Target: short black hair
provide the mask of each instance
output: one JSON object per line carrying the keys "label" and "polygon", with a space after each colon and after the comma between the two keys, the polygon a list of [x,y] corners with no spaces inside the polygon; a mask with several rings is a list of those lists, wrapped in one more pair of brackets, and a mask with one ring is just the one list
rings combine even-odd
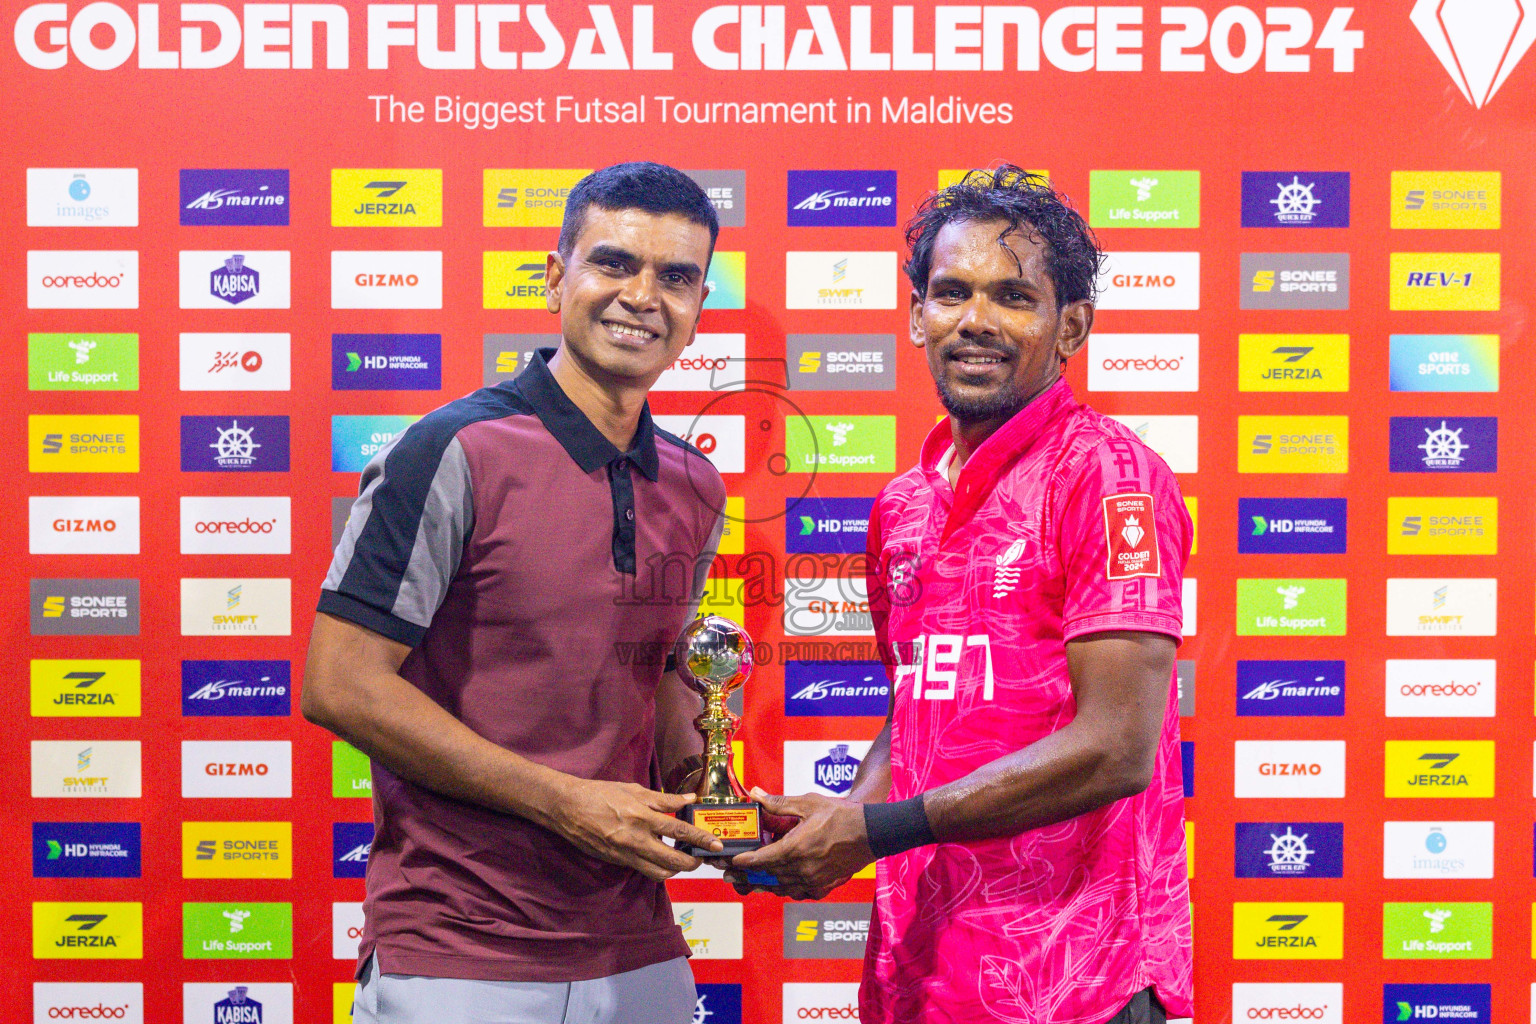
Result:
{"label": "short black hair", "polygon": [[711,257],[720,226],[714,206],[702,188],[682,171],[667,165],[646,161],[636,161],[611,165],[594,171],[581,179],[571,190],[567,198],[557,249],[562,257],[569,257],[584,223],[587,208],[594,205],[607,210],[637,209],[659,215],[676,214],[709,229]]}
{"label": "short black hair", "polygon": [[906,225],[906,241],[911,255],[903,267],[917,294],[925,296],[936,236],[949,223],[1003,221],[1009,226],[999,235],[999,241],[1012,231],[1022,231],[1043,243],[1046,264],[1059,307],[1095,297],[1098,277],[1104,257],[1094,233],[1063,194],[1053,189],[1046,178],[1005,162],[993,169],[970,170],[961,181],[927,195]]}

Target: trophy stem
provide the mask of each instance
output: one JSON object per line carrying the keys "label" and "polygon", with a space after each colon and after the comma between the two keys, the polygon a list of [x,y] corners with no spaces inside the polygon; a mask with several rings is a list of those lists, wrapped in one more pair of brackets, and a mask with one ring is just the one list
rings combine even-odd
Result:
{"label": "trophy stem", "polygon": [[736,803],[748,799],[745,790],[735,775],[732,760],[731,738],[741,719],[726,707],[726,692],[724,688],[710,687],[706,693],[704,710],[695,720],[694,725],[705,738],[704,768],[696,793],[700,804],[710,805]]}

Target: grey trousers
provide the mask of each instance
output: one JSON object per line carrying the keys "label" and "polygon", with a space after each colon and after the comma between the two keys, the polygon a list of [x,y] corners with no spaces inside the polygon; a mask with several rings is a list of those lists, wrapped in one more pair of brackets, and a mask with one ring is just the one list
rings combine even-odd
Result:
{"label": "grey trousers", "polygon": [[1136,994],[1125,1007],[1105,1024],[1166,1024],[1166,1017],[1162,1006],[1153,993],[1153,989],[1147,988]]}
{"label": "grey trousers", "polygon": [[353,1024],[691,1024],[697,998],[693,977],[685,957],[606,977],[570,983],[522,983],[383,974],[378,973],[376,957],[370,957],[357,989],[352,1009]]}

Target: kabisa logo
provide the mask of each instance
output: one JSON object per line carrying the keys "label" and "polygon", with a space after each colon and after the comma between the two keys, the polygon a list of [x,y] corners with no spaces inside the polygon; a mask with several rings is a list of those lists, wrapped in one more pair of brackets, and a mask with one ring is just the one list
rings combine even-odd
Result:
{"label": "kabisa logo", "polygon": [[483,306],[487,309],[545,309],[547,251],[528,250],[524,251],[487,251],[483,253]]}
{"label": "kabisa logo", "polygon": [[33,822],[32,827],[32,875],[36,878],[141,878],[141,825],[136,822]]}
{"label": "kabisa logo", "polygon": [[399,434],[420,418],[419,416],[396,415],[374,415],[370,416],[332,416],[332,470],[336,472],[358,473]]}
{"label": "kabisa logo", "polygon": [[1387,1024],[1400,1024],[1412,1021],[1454,1021],[1460,1024],[1488,1024],[1491,1018],[1491,984],[1385,984],[1383,988],[1383,1021]]}
{"label": "kabisa logo", "polygon": [[34,959],[143,959],[143,923],[142,904],[127,902],[33,902],[32,907],[32,954]]}
{"label": "kabisa logo", "polygon": [[31,227],[134,227],[138,225],[138,170],[133,168],[27,168],[27,224]]}
{"label": "kabisa logo", "polygon": [[1093,169],[1090,173],[1090,225],[1095,228],[1197,228],[1200,224],[1200,172],[1187,170],[1122,171]]}
{"label": "kabisa logo", "polygon": [[188,717],[213,716],[288,716],[291,712],[290,662],[280,660],[260,661],[184,660],[181,665],[182,715]]}
{"label": "kabisa logo", "polygon": [[182,472],[287,472],[289,468],[289,416],[182,416],[180,423]]}
{"label": "kabisa logo", "polygon": [[1343,904],[1323,902],[1289,903],[1240,903],[1233,904],[1233,958],[1238,959],[1342,959],[1343,931]]}
{"label": "kabisa logo", "polygon": [[442,225],[442,172],[438,169],[331,169],[331,226],[438,227]]}
{"label": "kabisa logo", "polygon": [[721,227],[745,227],[745,197],[746,175],[744,170],[685,170],[684,172],[701,187],[714,207]]}
{"label": "kabisa logo", "polygon": [[785,717],[834,716],[884,716],[889,712],[890,688],[883,663],[876,661],[790,661],[785,663]]}
{"label": "kabisa logo", "polygon": [[1498,419],[1494,417],[1390,417],[1390,472],[1497,472]]}
{"label": "kabisa logo", "polygon": [[1350,386],[1350,339],[1347,335],[1273,334],[1241,334],[1239,338],[1239,392],[1299,391],[1326,392],[1347,392]]}
{"label": "kabisa logo", "polygon": [[1324,309],[1343,310],[1349,308],[1350,257],[1348,253],[1242,253],[1240,258],[1241,308],[1278,310],[1291,309]]}
{"label": "kabisa logo", "polygon": [[897,171],[852,170],[834,171],[789,170],[787,181],[788,225],[792,227],[841,226],[895,226]]}
{"label": "kabisa logo", "polygon": [[698,983],[696,987],[696,1001],[690,1024],[742,1024],[742,988],[740,984]]}
{"label": "kabisa logo", "polygon": [[1390,340],[1390,387],[1392,391],[1454,392],[1497,392],[1499,387],[1500,341],[1498,335],[1391,335]]}
{"label": "kabisa logo", "polygon": [[234,986],[225,997],[214,1004],[213,1024],[263,1024],[262,1003],[250,996],[248,986]]}
{"label": "kabisa logo", "polygon": [[1343,824],[1336,822],[1240,822],[1236,824],[1235,876],[1241,878],[1271,878],[1342,877],[1343,845]]}
{"label": "kabisa logo", "polygon": [[1347,498],[1239,498],[1238,519],[1238,552],[1251,554],[1286,553],[1326,554],[1345,553],[1347,546]]}
{"label": "kabisa logo", "polygon": [[1399,741],[1387,740],[1385,744],[1385,795],[1390,797],[1451,798],[1494,797],[1494,741]]}
{"label": "kabisa logo", "polygon": [[285,226],[289,224],[289,172],[285,169],[181,169],[180,174],[180,223],[184,226],[217,226],[250,225]]}
{"label": "kabisa logo", "polygon": [[792,553],[861,553],[865,550],[873,498],[805,498],[785,498],[785,537],[786,551]]}
{"label": "kabisa logo", "polygon": [[246,267],[244,254],[235,254],[225,259],[223,267],[214,269],[209,276],[209,291],[213,296],[231,304],[236,305],[257,295],[260,291],[260,273],[253,267]]}
{"label": "kabisa logo", "polygon": [[1237,712],[1239,716],[1342,716],[1345,711],[1345,663],[1341,661],[1283,661],[1239,660],[1237,664]]}
{"label": "kabisa logo", "polygon": [[1500,172],[1430,172],[1392,171],[1391,176],[1391,227],[1397,229],[1498,229],[1501,224],[1502,193]]}
{"label": "kabisa logo", "polygon": [[1476,4],[1458,3],[1453,0],[1416,0],[1409,18],[1464,98],[1479,110],[1493,98],[1536,40],[1536,27],[1519,4]]}
{"label": "kabisa logo", "polygon": [[291,252],[287,250],[245,250],[233,253],[227,250],[182,250],[179,254],[179,304],[182,309],[250,310],[255,309],[289,309],[291,304]]}
{"label": "kabisa logo", "polygon": [[1348,227],[1350,222],[1350,177],[1348,172],[1306,171],[1243,171],[1242,176],[1242,198],[1241,227]]}
{"label": "kabisa logo", "polygon": [[366,876],[369,851],[374,839],[374,823],[333,822],[333,876],[337,878],[362,878]]}
{"label": "kabisa logo", "polygon": [[814,778],[817,785],[839,794],[844,794],[850,789],[855,775],[861,763],[859,759],[850,756],[848,744],[836,744],[830,748],[826,756],[814,761]]}
{"label": "kabisa logo", "polygon": [[441,386],[441,334],[332,334],[332,390],[438,390]]}

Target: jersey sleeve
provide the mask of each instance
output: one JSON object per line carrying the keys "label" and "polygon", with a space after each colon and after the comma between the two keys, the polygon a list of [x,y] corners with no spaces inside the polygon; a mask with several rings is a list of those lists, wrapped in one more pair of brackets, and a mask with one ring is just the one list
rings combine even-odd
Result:
{"label": "jersey sleeve", "polygon": [[1193,529],[1175,478],[1164,462],[1137,440],[1111,437],[1092,448],[1066,482],[1057,506],[1057,537],[1065,578],[1063,640],[1107,630],[1138,630],[1164,633],[1182,642],[1182,581]]}
{"label": "jersey sleeve", "polygon": [[873,503],[868,522],[866,545],[865,574],[866,593],[879,657],[885,666],[888,677],[894,678],[895,660],[889,641],[888,624],[891,606],[891,597],[887,581],[888,567],[882,564],[883,547],[882,510],[885,494],[883,490]]}
{"label": "jersey sleeve", "polygon": [[354,622],[401,644],[419,646],[455,575],[473,525],[471,474],[463,447],[448,424],[423,420],[401,433],[372,459],[361,476],[360,490],[322,586],[318,610]]}

